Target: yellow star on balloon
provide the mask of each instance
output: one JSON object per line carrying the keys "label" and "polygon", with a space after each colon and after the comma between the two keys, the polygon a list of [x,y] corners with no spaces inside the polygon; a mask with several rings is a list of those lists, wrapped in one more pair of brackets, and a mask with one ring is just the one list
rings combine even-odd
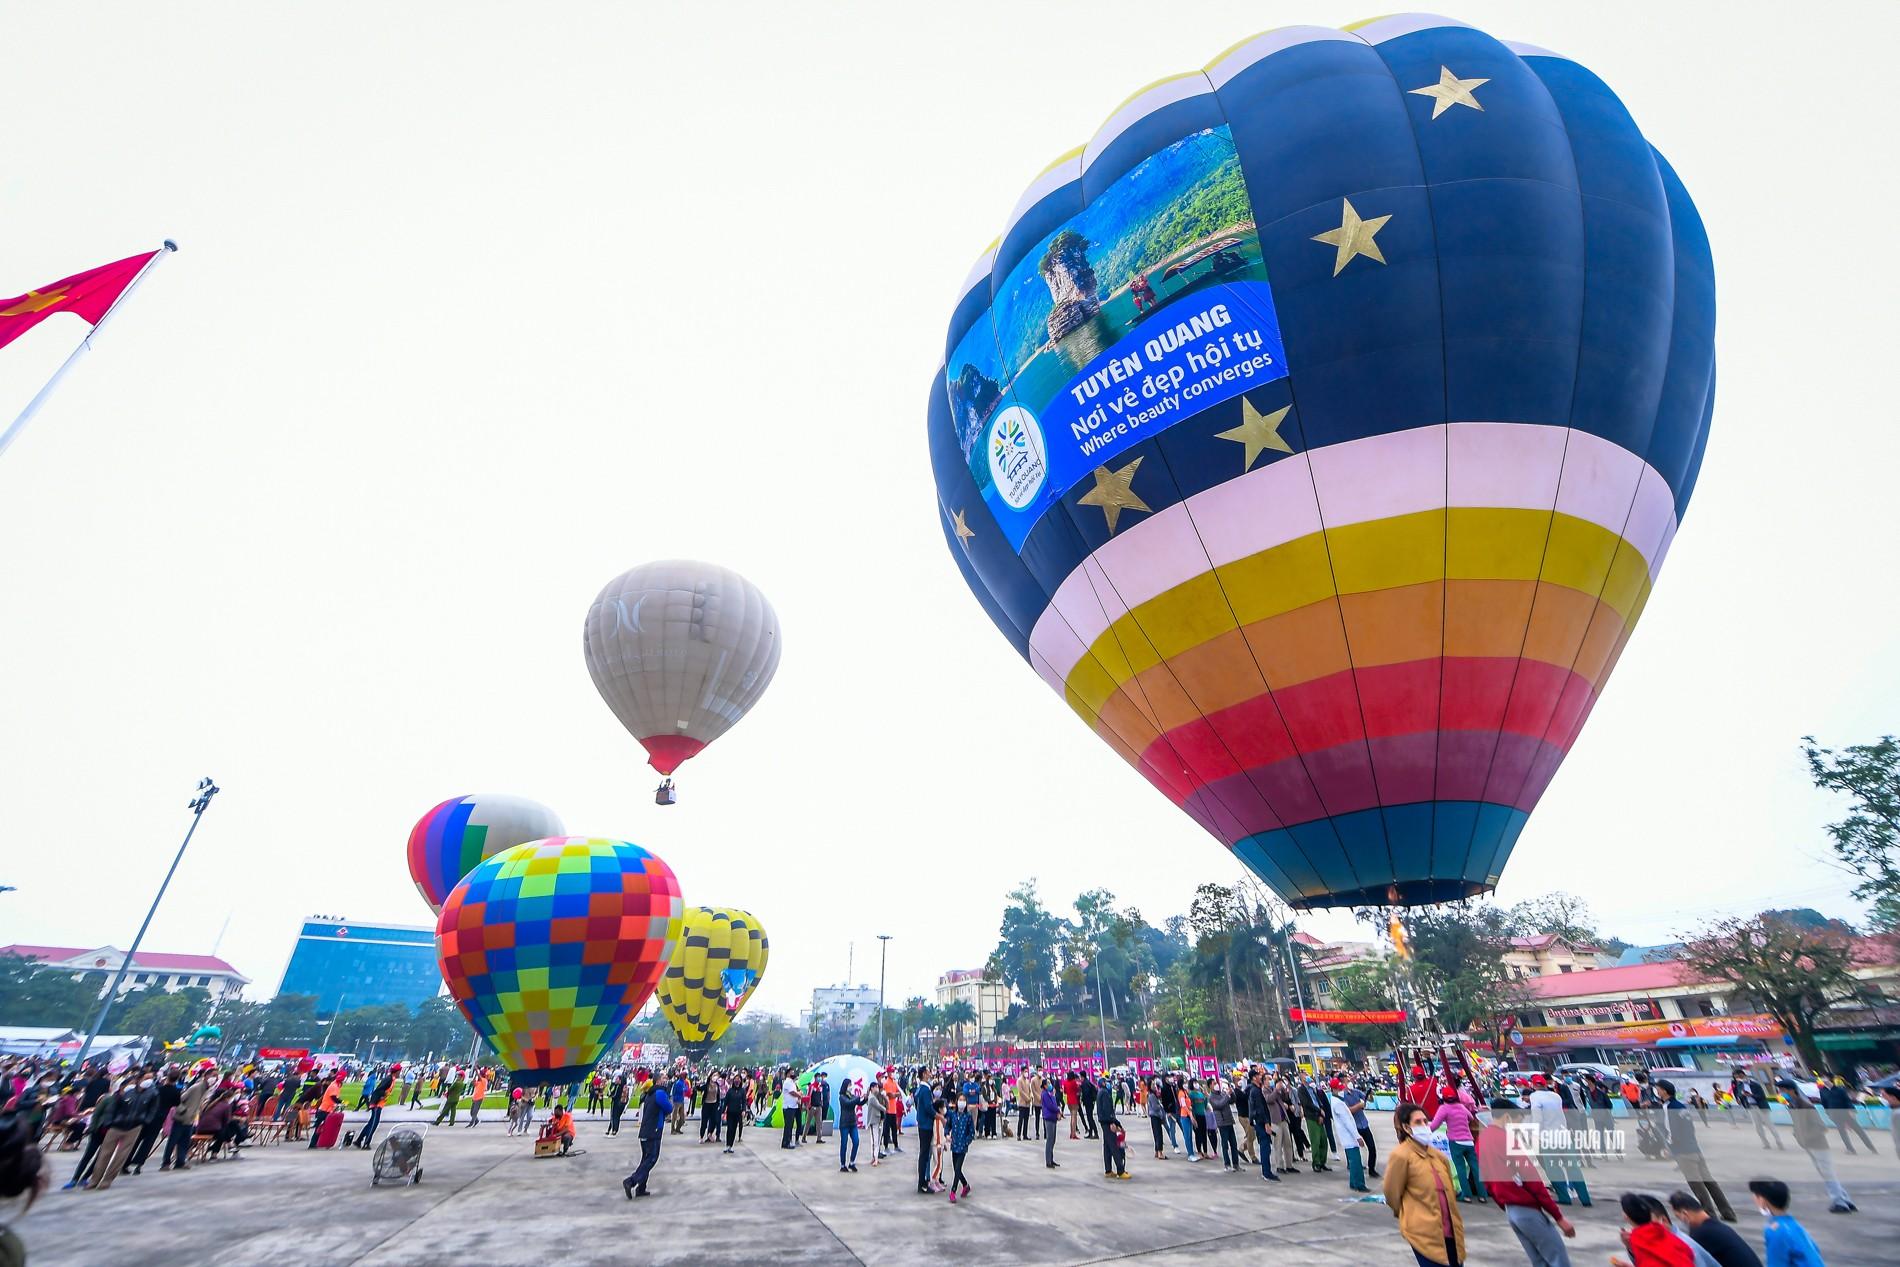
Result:
{"label": "yellow star on balloon", "polygon": [[1434,104],[1431,118],[1435,120],[1454,105],[1464,105],[1480,112],[1484,110],[1473,94],[1474,89],[1489,82],[1489,78],[1459,79],[1448,68],[1441,65],[1441,78],[1437,84],[1410,90],[1411,95],[1420,95],[1434,98]]}
{"label": "yellow star on balloon", "polygon": [[18,301],[10,307],[0,310],[0,318],[35,313],[51,307],[67,299],[66,288],[62,286],[46,292],[30,290]]}
{"label": "yellow star on balloon", "polygon": [[1292,454],[1292,448],[1279,434],[1278,429],[1290,410],[1290,406],[1283,407],[1269,414],[1261,415],[1243,395],[1241,399],[1243,411],[1243,419],[1240,425],[1227,431],[1216,433],[1216,437],[1242,444],[1244,448],[1243,472],[1249,470],[1261,452],[1266,449]]}
{"label": "yellow star on balloon", "polygon": [[968,543],[975,535],[965,521],[965,510],[959,509],[951,515],[954,535],[967,551],[969,547]]}
{"label": "yellow star on balloon", "polygon": [[1104,510],[1110,535],[1117,529],[1119,515],[1123,509],[1151,512],[1151,508],[1132,490],[1132,481],[1144,458],[1138,456],[1126,466],[1112,473],[1104,466],[1095,468],[1092,473],[1095,480],[1094,487],[1078,499],[1078,504],[1096,506]]}
{"label": "yellow star on balloon", "polygon": [[1313,236],[1312,240],[1336,247],[1336,258],[1333,276],[1337,276],[1355,256],[1363,255],[1381,264],[1386,262],[1374,238],[1392,217],[1387,215],[1362,220],[1348,198],[1343,200],[1343,215],[1341,224],[1338,228]]}

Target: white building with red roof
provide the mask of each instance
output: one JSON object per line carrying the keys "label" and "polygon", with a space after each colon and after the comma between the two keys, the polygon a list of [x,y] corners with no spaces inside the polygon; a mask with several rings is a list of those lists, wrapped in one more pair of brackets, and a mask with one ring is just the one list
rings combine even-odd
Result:
{"label": "white building with red roof", "polygon": [[[121,983],[120,993],[156,987],[172,991],[195,986],[208,990],[214,1000],[235,1000],[250,981],[225,960],[212,955],[178,954],[140,950]],[[127,955],[114,946],[87,948],[18,944],[0,946],[0,955],[20,956],[48,968],[70,971],[76,979],[97,974],[101,996]]]}

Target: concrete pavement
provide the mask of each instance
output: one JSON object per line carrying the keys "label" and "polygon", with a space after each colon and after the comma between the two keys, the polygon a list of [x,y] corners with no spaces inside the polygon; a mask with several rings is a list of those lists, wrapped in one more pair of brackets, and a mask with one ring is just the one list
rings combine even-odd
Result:
{"label": "concrete pavement", "polygon": [[[1145,1267],[1255,1263],[1409,1267],[1413,1261],[1384,1205],[1349,1201],[1343,1174],[1290,1176],[1279,1185],[1174,1155],[1157,1163],[1137,1135],[1130,1183],[1103,1179],[1098,1143],[1058,1136],[1058,1170],[1044,1170],[1040,1143],[979,1140],[965,1168],[974,1194],[958,1204],[915,1194],[915,1155],[907,1150],[873,1169],[862,1152],[858,1174],[839,1174],[835,1143],[781,1151],[777,1132],[750,1127],[734,1156],[695,1142],[696,1123],[665,1141],[651,1199],[628,1202],[618,1184],[637,1154],[631,1119],[618,1139],[603,1138],[604,1121],[582,1120],[578,1156],[534,1160],[527,1140],[505,1136],[505,1122],[430,1130],[420,1186],[370,1188],[370,1157],[361,1151],[315,1152],[293,1145],[247,1150],[244,1159],[123,1179],[106,1193],[52,1191],[17,1226],[35,1267],[142,1267],[160,1260],[200,1267],[344,1267],[593,1267],[597,1264],[908,1264],[927,1254],[961,1266],[1124,1262]],[[1900,1232],[1900,1162],[1891,1155],[1834,1158],[1862,1213],[1830,1216],[1813,1168],[1800,1151],[1763,1152],[1750,1130],[1714,1126],[1702,1132],[1711,1163],[1741,1215],[1743,1233],[1759,1248],[1761,1231],[1743,1186],[1747,1178],[1772,1175],[1795,1185],[1797,1209],[1833,1267],[1894,1263]],[[1663,1193],[1682,1185],[1673,1165],[1639,1158],[1590,1171],[1597,1207],[1575,1213],[1574,1263],[1601,1265],[1618,1246],[1616,1194],[1630,1188]],[[1524,1256],[1495,1208],[1462,1207],[1472,1264],[1516,1267]],[[77,1153],[52,1158],[59,1183],[70,1175]]]}

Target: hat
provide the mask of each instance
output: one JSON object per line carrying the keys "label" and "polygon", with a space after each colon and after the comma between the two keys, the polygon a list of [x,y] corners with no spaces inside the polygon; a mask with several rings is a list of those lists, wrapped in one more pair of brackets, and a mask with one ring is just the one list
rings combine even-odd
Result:
{"label": "hat", "polygon": [[1531,1084],[1534,1086],[1543,1086],[1547,1085],[1547,1079],[1545,1075],[1541,1073],[1534,1073],[1531,1078]]}
{"label": "hat", "polygon": [[1424,1077],[1424,1070],[1422,1065],[1415,1064],[1411,1067],[1410,1074],[1415,1077]]}

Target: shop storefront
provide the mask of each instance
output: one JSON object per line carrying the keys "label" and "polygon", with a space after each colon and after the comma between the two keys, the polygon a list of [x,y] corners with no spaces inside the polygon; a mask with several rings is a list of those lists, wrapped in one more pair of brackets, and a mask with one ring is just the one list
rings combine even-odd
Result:
{"label": "shop storefront", "polygon": [[1563,1063],[1588,1062],[1617,1066],[1688,1067],[1719,1071],[1736,1064],[1770,1058],[1785,1045],[1782,1027],[1767,1015],[1756,1014],[1567,1025],[1513,1027],[1499,1053],[1512,1056],[1519,1069],[1551,1069]]}

